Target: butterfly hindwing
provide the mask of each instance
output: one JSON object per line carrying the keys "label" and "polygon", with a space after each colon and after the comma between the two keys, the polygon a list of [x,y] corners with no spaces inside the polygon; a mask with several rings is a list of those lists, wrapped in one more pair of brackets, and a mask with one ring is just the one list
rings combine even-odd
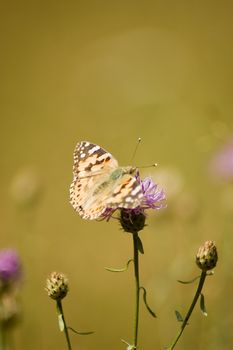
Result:
{"label": "butterfly hindwing", "polygon": [[140,183],[137,181],[136,177],[126,173],[116,182],[111,195],[106,200],[107,206],[111,208],[134,208],[140,205],[141,200],[143,196]]}
{"label": "butterfly hindwing", "polygon": [[95,219],[99,217],[105,210],[106,208],[106,204],[101,200],[97,201],[96,199],[90,206],[89,199],[92,198],[91,195],[87,195],[87,193],[90,193],[89,186],[87,187],[85,182],[86,178],[82,178],[77,180],[71,184],[70,193],[70,201],[73,207],[79,214],[82,218],[89,219]]}

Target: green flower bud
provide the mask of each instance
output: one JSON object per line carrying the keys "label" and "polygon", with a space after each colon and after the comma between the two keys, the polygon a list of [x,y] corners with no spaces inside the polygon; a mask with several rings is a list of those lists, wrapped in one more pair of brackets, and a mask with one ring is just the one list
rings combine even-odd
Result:
{"label": "green flower bud", "polygon": [[212,241],[206,241],[203,246],[200,247],[196,256],[196,262],[198,266],[201,270],[206,271],[213,269],[216,265],[218,258],[216,246],[214,242]]}
{"label": "green flower bud", "polygon": [[68,280],[65,275],[61,273],[53,272],[47,280],[46,288],[45,288],[48,294],[48,296],[55,300],[59,300],[63,299],[66,295],[68,291]]}

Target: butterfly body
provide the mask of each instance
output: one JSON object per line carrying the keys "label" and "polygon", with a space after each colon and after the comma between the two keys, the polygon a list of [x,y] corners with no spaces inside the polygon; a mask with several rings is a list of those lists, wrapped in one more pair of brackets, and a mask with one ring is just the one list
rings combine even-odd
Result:
{"label": "butterfly body", "polygon": [[82,141],[76,145],[74,154],[73,179],[70,189],[70,201],[75,210],[79,213],[82,218],[91,220],[100,217],[107,208],[115,209],[118,208],[134,208],[140,205],[143,196],[141,187],[135,176],[136,168],[132,167],[119,167],[116,159],[108,152],[99,146],[86,141]]}

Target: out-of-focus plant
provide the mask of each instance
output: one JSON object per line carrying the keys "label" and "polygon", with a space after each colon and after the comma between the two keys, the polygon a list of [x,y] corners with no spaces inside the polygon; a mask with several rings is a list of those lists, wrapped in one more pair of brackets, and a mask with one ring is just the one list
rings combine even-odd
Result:
{"label": "out-of-focus plant", "polygon": [[233,137],[230,138],[230,139],[223,144],[223,146],[214,153],[210,162],[209,169],[212,176],[216,179],[224,181],[231,181],[232,183],[233,177]]}
{"label": "out-of-focus plant", "polygon": [[0,350],[10,350],[12,342],[12,336],[11,331],[14,327],[20,317],[19,292],[19,288],[21,283],[22,275],[22,271],[20,259],[18,253],[13,249],[5,249],[0,251]]}
{"label": "out-of-focus plant", "polygon": [[39,177],[37,173],[34,169],[29,168],[25,168],[20,170],[13,178],[10,186],[10,193],[11,197],[18,206],[23,208],[27,208],[34,207],[38,202],[41,196],[42,192],[42,188],[41,183]]}

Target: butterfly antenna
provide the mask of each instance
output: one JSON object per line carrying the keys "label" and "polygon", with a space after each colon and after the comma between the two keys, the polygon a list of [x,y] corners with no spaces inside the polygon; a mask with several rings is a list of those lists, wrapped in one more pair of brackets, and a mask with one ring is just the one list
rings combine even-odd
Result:
{"label": "butterfly antenna", "polygon": [[158,165],[158,163],[154,163],[154,164],[143,166],[136,167],[141,169],[142,168],[144,168],[157,167]]}
{"label": "butterfly antenna", "polygon": [[139,146],[139,144],[140,144],[142,139],[139,137],[135,148],[131,159],[131,164],[133,164],[134,159]]}

